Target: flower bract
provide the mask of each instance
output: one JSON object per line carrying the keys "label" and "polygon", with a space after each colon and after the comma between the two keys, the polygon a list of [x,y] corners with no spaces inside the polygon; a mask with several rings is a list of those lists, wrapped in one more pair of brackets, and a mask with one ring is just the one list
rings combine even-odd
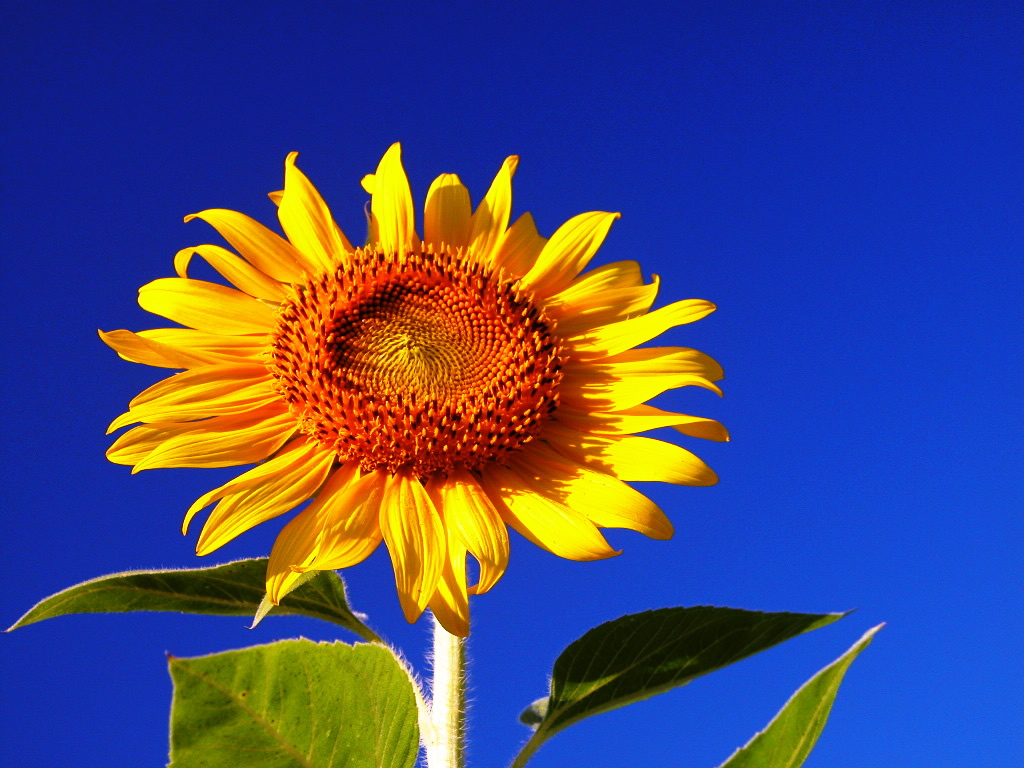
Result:
{"label": "flower bract", "polygon": [[[160,467],[255,466],[198,499],[185,515],[184,532],[199,512],[213,505],[198,538],[197,554],[207,555],[259,523],[300,508],[276,538],[267,572],[267,596],[276,604],[307,572],[355,566],[384,542],[391,556],[403,614],[413,622],[428,606],[450,633],[466,635],[469,627],[468,594],[488,592],[506,571],[509,555],[508,527],[557,556],[584,561],[617,555],[599,529],[628,528],[660,540],[672,536],[672,525],[660,509],[627,480],[709,486],[717,477],[699,458],[676,444],[636,434],[669,426],[687,436],[726,441],[726,431],[714,420],[659,410],[645,402],[671,388],[693,385],[717,391],[722,369],[711,357],[690,348],[641,346],[673,327],[700,319],[715,309],[707,300],[682,300],[651,311],[659,280],[645,283],[638,262],[619,261],[585,271],[619,214],[596,211],[575,216],[545,239],[528,213],[511,223],[511,182],[519,159],[508,157],[477,207],[456,174],[441,174],[428,189],[419,234],[412,194],[396,143],[361,184],[371,196],[367,242],[356,248],[339,228],[320,194],[288,155],[283,192],[272,193],[284,237],[239,212],[214,208],[189,216],[211,224],[233,249],[207,243],[184,249],[173,259],[177,277],[157,279],[139,289],[140,306],[177,324],[168,328],[100,333],[104,341],[126,360],[179,371],[137,395],[109,430],[138,424],[118,437],[106,455],[136,471]],[[196,280],[187,273],[195,256],[206,261],[227,284]],[[467,557],[475,559],[476,584],[467,583]]]}

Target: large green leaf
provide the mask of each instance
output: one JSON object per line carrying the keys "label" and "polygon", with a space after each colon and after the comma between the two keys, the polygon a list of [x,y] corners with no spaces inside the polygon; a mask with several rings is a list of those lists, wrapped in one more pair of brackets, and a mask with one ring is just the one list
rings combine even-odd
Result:
{"label": "large green leaf", "polygon": [[841,618],[843,614],[824,614],[764,613],[727,608],[703,607],[667,608],[624,616],[596,627],[568,646],[555,662],[548,700],[535,702],[523,713],[523,721],[536,726],[536,731],[513,765],[520,766],[549,737],[581,719],[658,694],[770,647],[801,633],[821,627]]}
{"label": "large green leaf", "polygon": [[797,691],[764,730],[733,755],[721,768],[797,768],[803,764],[816,742],[826,722],[838,689],[847,669],[856,657],[871,641],[874,635],[884,624],[870,630],[841,657],[814,676]]}
{"label": "large green leaf", "polygon": [[[10,627],[8,631],[46,619],[69,614],[144,611],[171,611],[188,613],[255,616],[265,595],[266,558],[235,561],[210,568],[190,570],[131,571],[100,577],[63,590],[41,601]],[[343,580],[334,572],[320,572],[290,593],[273,612],[277,614],[296,614],[321,619],[341,625],[370,641],[380,639],[356,617],[348,606]]]}
{"label": "large green leaf", "polygon": [[171,719],[171,768],[401,768],[412,767],[419,753],[418,712],[410,676],[391,651],[382,645],[319,643],[306,640],[290,640],[195,658],[169,658],[174,691]]}

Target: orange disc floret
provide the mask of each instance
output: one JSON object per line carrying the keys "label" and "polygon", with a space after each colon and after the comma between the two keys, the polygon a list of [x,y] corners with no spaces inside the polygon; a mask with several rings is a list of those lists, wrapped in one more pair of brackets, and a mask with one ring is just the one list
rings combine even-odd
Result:
{"label": "orange disc floret", "polygon": [[550,323],[516,282],[489,271],[459,249],[431,248],[398,256],[370,247],[356,250],[332,271],[317,274],[295,287],[280,308],[268,364],[302,431],[334,450],[340,463],[356,461],[364,471],[410,467],[421,479],[463,468],[471,470],[507,456],[538,436],[543,422],[557,407],[563,352]]}

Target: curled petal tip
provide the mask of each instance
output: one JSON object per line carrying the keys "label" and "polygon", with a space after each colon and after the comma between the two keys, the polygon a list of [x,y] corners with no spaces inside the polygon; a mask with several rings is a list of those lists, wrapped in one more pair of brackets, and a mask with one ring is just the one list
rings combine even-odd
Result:
{"label": "curled petal tip", "polygon": [[416,602],[410,599],[411,600],[401,600],[401,605],[403,612],[405,618],[409,624],[415,623],[420,617],[425,609],[425,607],[421,607],[416,604]]}

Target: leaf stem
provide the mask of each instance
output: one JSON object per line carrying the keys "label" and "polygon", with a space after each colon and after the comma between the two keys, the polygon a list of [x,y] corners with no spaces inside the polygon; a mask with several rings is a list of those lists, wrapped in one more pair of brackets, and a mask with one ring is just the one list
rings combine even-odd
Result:
{"label": "leaf stem", "polygon": [[533,736],[527,741],[516,756],[509,768],[522,768],[533,754],[537,751],[543,742],[543,737],[539,737],[538,733],[535,732]]}
{"label": "leaf stem", "polygon": [[431,682],[430,729],[425,735],[424,741],[428,768],[464,768],[465,686],[465,640],[450,634],[433,618],[433,677]]}

